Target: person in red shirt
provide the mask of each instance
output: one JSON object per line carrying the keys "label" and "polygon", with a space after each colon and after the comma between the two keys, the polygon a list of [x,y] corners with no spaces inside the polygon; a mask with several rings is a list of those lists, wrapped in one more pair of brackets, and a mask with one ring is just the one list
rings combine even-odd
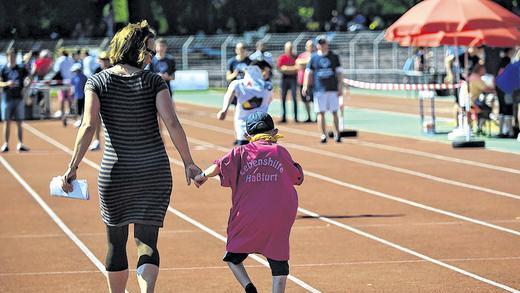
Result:
{"label": "person in red shirt", "polygon": [[281,84],[281,88],[282,110],[280,123],[287,123],[286,106],[286,98],[288,90],[290,90],[292,96],[294,111],[294,118],[295,122],[298,122],[297,109],[297,75],[298,67],[295,61],[295,57],[293,53],[292,42],[286,42],[284,46],[284,54],[279,56],[277,63],[278,69],[282,74]]}
{"label": "person in red shirt", "polygon": [[298,66],[297,80],[301,97],[301,98],[304,103],[308,118],[305,122],[310,123],[314,122],[311,117],[311,107],[310,105],[313,101],[312,87],[308,88],[306,93],[302,92],[305,70],[307,64],[310,60],[311,55],[314,51],[314,44],[312,40],[308,40],[305,44],[305,51],[298,55],[296,62]]}
{"label": "person in red shirt", "polygon": [[40,53],[39,57],[35,62],[33,69],[31,73],[32,76],[37,76],[38,80],[40,80],[44,78],[49,72],[52,66],[52,61],[51,54],[49,50],[42,50]]}

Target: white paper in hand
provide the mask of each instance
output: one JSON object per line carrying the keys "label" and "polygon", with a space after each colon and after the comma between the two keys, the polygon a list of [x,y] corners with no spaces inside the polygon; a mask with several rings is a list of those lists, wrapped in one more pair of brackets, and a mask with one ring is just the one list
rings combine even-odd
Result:
{"label": "white paper in hand", "polygon": [[62,189],[62,181],[60,176],[52,178],[50,185],[50,195],[52,196],[72,198],[87,200],[89,199],[88,185],[86,180],[73,180],[71,183],[73,188],[73,192],[67,193]]}

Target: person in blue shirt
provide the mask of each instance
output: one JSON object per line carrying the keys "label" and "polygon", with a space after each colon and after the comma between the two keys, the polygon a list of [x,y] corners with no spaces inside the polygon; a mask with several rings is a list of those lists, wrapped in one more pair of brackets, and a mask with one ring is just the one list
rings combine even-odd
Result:
{"label": "person in blue shirt", "polygon": [[233,57],[228,60],[227,64],[226,81],[230,83],[235,80],[239,80],[244,78],[244,69],[249,65],[251,61],[247,55],[245,45],[240,42],[236,44],[235,49],[236,56]]}
{"label": "person in blue shirt", "polygon": [[75,101],[76,99],[78,113],[79,117],[74,126],[77,128],[79,128],[81,124],[84,110],[85,96],[84,88],[86,83],[87,79],[86,75],[82,72],[82,68],[80,64],[76,63],[76,64],[72,65],[71,70],[72,74],[71,81],[71,85],[73,89],[73,94]]}
{"label": "person in blue shirt", "polygon": [[320,139],[321,143],[327,143],[327,133],[325,121],[325,112],[331,112],[334,123],[334,137],[336,142],[341,142],[341,137],[339,129],[339,122],[338,111],[340,107],[340,99],[343,99],[343,93],[342,70],[338,56],[329,50],[329,44],[326,36],[320,34],[316,39],[317,52],[313,53],[305,71],[304,82],[302,92],[305,94],[312,84],[314,97],[314,107],[317,117],[317,121],[322,134]]}
{"label": "person in blue shirt", "polygon": [[30,151],[23,143],[23,132],[22,123],[25,117],[25,105],[22,92],[24,88],[31,80],[26,78],[29,75],[25,67],[20,65],[16,64],[16,51],[10,48],[7,52],[7,64],[0,69],[0,87],[4,92],[2,104],[2,118],[5,122],[3,131],[4,143],[0,148],[0,152],[4,153],[9,151],[9,142],[11,121],[16,121],[18,132],[18,140],[17,151],[22,152]]}
{"label": "person in blue shirt", "polygon": [[166,53],[168,49],[166,40],[162,38],[158,38],[155,42],[155,52],[150,53],[156,54],[152,61],[150,65],[150,70],[158,74],[163,78],[167,85],[171,95],[173,94],[172,90],[170,86],[170,81],[175,80],[176,63],[172,55]]}

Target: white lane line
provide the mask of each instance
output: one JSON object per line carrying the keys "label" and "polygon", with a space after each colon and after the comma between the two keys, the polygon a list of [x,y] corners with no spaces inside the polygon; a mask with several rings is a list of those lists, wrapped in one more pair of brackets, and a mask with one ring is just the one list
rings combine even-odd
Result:
{"label": "white lane line", "polygon": [[365,232],[350,226],[322,216],[318,214],[308,210],[302,208],[298,208],[299,211],[308,215],[314,217],[323,221],[331,224],[343,229],[351,232],[365,237],[386,245],[394,248],[401,251],[415,256],[419,258],[440,266],[459,273],[477,280],[502,289],[511,292],[519,292],[519,291],[506,285],[493,281],[473,273],[464,270],[454,266],[430,257],[394,243]]}
{"label": "white lane line", "polygon": [[[468,217],[451,212],[429,206],[388,194],[363,187],[358,185],[352,184],[326,176],[310,171],[304,170],[304,174],[314,178],[340,186],[360,191],[369,194],[398,202],[444,215],[483,226],[515,235],[520,237],[520,231],[510,229],[480,220]],[[189,140],[197,144],[202,144],[207,147],[211,147],[222,152],[228,152],[229,149],[213,144],[209,142],[197,139],[189,138]]]}
{"label": "white lane line", "polygon": [[[440,266],[488,284],[505,290],[511,292],[518,292],[517,290],[508,286],[491,280],[459,268],[410,249],[392,242],[355,228],[320,215],[316,213],[300,207],[297,208],[299,212],[330,224],[340,228],[381,243],[417,257],[423,260]],[[178,166],[182,166],[182,162],[177,161]],[[220,179],[213,177],[217,182]],[[212,144],[208,143],[206,144],[210,145]]]}
{"label": "white lane line", "polygon": [[[226,238],[222,235],[217,233],[206,226],[195,220],[187,216],[183,213],[169,206],[168,210],[186,221],[196,226],[200,229],[207,232],[214,237],[226,243]],[[292,275],[288,275],[288,279],[310,292],[320,293],[320,291],[312,287],[300,279]],[[269,263],[265,260],[256,255],[252,254],[248,256],[260,263],[264,266],[269,268]],[[179,164],[176,163],[176,165],[180,165],[182,168],[183,164],[177,161]]]}
{"label": "white lane line", "polygon": [[[455,163],[459,163],[471,166],[485,168],[497,171],[506,172],[516,174],[520,174],[520,170],[476,161],[469,160],[427,152],[387,145],[370,142],[362,141],[358,139],[347,139],[343,141],[346,143],[362,145],[374,148],[414,155]],[[290,133],[292,133],[312,137],[314,138],[319,136],[318,132],[309,131],[285,126],[278,126],[279,129]],[[195,110],[191,110],[187,108],[182,108],[186,111],[196,111],[198,116],[212,117],[212,114],[203,111]],[[201,113],[207,113],[204,115]],[[197,106],[201,105],[194,105]]]}
{"label": "white lane line", "polygon": [[[226,242],[226,238],[223,236],[205,226],[181,212],[169,206],[168,210],[186,221],[192,224],[198,228],[208,233],[214,237],[222,241]],[[72,156],[73,151],[57,141],[50,137],[42,133],[38,130],[30,126],[25,124],[24,126],[28,126],[27,129],[32,133],[64,151]],[[292,275],[288,275],[288,279],[310,292],[316,293],[320,293],[320,291],[312,287],[303,281],[297,278]],[[259,257],[255,255],[250,255],[251,258],[265,266],[269,267],[268,262]],[[99,171],[100,170],[100,166],[92,161],[84,157],[83,161],[89,165]],[[168,158],[175,164],[179,166],[184,166],[181,162],[171,158]]]}
{"label": "white lane line", "polygon": [[[412,206],[448,216],[501,231],[513,234],[513,235],[520,236],[520,232],[518,231],[506,228],[479,220],[429,206],[380,192],[338,180],[309,171],[305,171],[305,174],[318,179],[337,185],[349,188],[380,197],[395,201]],[[37,136],[45,140],[69,154],[72,155],[72,150],[34,128],[24,123],[24,127]],[[211,143],[196,139],[190,138],[191,141],[201,143],[208,147],[212,147],[218,150],[225,152],[229,151],[229,149]],[[99,166],[95,163],[85,158],[84,161],[90,166],[99,170]]]}
{"label": "white lane line", "polygon": [[[403,168],[393,166],[368,160],[358,158],[338,153],[328,151],[321,149],[317,149],[285,142],[284,141],[284,146],[306,152],[329,157],[336,159],[340,159],[372,167],[389,170],[391,171],[405,174],[420,177],[426,179],[460,187],[497,195],[514,199],[520,200],[520,195],[518,195],[493,189],[457,181],[443,178]],[[199,128],[206,129],[210,129],[222,133],[227,133],[225,134],[233,133],[233,131],[219,127],[209,125],[186,119],[182,119],[182,123]]]}
{"label": "white lane line", "polygon": [[[101,262],[91,251],[72,231],[57,215],[46,203],[39,194],[35,192],[32,188],[1,155],[0,157],[0,162],[11,174],[27,191],[33,198],[50,217],[58,226],[80,249],[90,260],[98,269],[98,270],[106,276],[107,274],[104,266]],[[126,289],[125,292],[129,292]]]}
{"label": "white lane line", "polygon": [[[307,267],[311,268],[332,266],[333,267],[360,265],[391,265],[400,264],[423,263],[427,263],[427,261],[420,259],[414,260],[381,261],[362,261],[346,262],[324,263],[319,263],[297,264],[291,263],[291,267],[301,267],[303,268]],[[96,270],[84,270],[80,271],[60,271],[38,272],[22,272],[0,273],[0,277],[32,276],[43,275],[83,274],[87,274],[100,273]],[[183,271],[206,270],[229,270],[229,266],[198,266],[196,267],[161,267],[159,271]],[[498,257],[494,258],[479,258],[447,259],[438,259],[442,261],[460,262],[505,261],[513,261],[520,260],[520,257]],[[253,265],[245,264],[245,267],[250,268],[264,268],[264,265]],[[129,269],[129,271],[137,271],[134,269]]]}
{"label": "white lane line", "polygon": [[[409,249],[371,234],[330,219],[305,209],[298,207],[299,212],[346,230],[373,240],[394,248],[406,253],[410,254],[427,261],[459,273],[477,280],[505,290],[511,292],[518,292],[517,290],[502,284],[493,281],[451,265],[445,263]],[[226,241],[224,236],[217,233],[206,227],[207,231],[208,233],[222,241]],[[47,137],[52,145],[61,145],[63,149],[67,149],[67,153],[72,153],[72,150],[68,149],[62,144],[51,138]],[[181,162],[171,158],[169,159],[177,165],[182,166]],[[84,157],[85,162],[89,161],[96,166],[95,168],[99,171],[99,166]],[[265,265],[268,265],[265,260],[258,258],[258,261]],[[177,211],[176,215],[180,216],[181,214],[188,218],[187,216],[178,211]],[[201,224],[196,226],[206,231],[203,227],[205,226]],[[39,133],[40,132],[32,127],[33,132]],[[214,177],[217,182],[219,179]],[[171,207],[167,208],[170,212]],[[252,257],[256,257],[253,254]]]}

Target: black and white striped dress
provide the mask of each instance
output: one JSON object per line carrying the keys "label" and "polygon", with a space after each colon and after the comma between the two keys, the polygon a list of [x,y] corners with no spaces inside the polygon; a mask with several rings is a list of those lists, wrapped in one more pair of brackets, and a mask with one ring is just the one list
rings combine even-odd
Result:
{"label": "black and white striped dress", "polygon": [[172,178],[169,161],[162,139],[159,132],[156,105],[156,94],[163,89],[167,89],[167,85],[159,75],[148,71],[140,71],[128,76],[120,76],[105,70],[88,78],[86,89],[96,93],[100,101],[100,112],[103,124],[105,140],[105,146],[98,181],[98,186],[102,219],[108,226],[121,226],[134,223],[162,226],[164,217],[169,204],[172,187]]}

